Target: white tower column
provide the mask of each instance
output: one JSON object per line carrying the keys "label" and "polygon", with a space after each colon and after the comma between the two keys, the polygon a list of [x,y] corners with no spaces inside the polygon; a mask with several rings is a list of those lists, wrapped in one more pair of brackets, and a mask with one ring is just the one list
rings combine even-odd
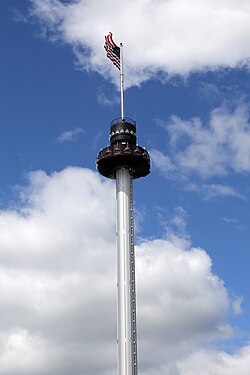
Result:
{"label": "white tower column", "polygon": [[117,290],[118,294],[117,313],[117,342],[118,344],[117,361],[118,366],[117,371],[117,375],[137,375],[137,349],[136,316],[135,267],[134,244],[134,226],[133,203],[133,180],[138,178],[147,176],[150,172],[150,159],[148,151],[137,144],[136,129],[136,125],[133,120],[126,118],[120,118],[112,121],[110,129],[110,145],[101,150],[98,155],[96,161],[98,170],[104,177],[116,179],[117,219]]}
{"label": "white tower column", "polygon": [[118,353],[118,375],[137,375],[137,346],[136,323],[136,307],[135,284],[134,241],[133,208],[133,181],[128,169],[121,167],[116,172],[116,187],[117,209],[117,283],[118,293],[117,316],[117,331]]}

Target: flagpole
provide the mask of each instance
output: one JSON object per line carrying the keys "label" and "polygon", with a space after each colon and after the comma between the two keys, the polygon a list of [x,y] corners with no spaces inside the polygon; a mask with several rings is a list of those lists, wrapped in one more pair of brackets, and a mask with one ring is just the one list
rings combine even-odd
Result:
{"label": "flagpole", "polygon": [[124,44],[120,43],[120,84],[121,102],[121,115],[122,121],[124,118],[124,81],[123,64],[123,45]]}

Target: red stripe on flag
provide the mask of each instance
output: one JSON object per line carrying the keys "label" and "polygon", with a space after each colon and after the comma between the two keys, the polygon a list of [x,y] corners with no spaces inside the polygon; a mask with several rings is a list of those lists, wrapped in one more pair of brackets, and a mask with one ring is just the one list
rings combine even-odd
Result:
{"label": "red stripe on flag", "polygon": [[112,33],[110,32],[106,37],[105,35],[105,40],[104,49],[106,50],[107,54],[107,56],[118,69],[120,70],[120,59],[114,51],[114,49],[118,49],[118,51],[120,50],[118,46],[115,44],[113,40]]}

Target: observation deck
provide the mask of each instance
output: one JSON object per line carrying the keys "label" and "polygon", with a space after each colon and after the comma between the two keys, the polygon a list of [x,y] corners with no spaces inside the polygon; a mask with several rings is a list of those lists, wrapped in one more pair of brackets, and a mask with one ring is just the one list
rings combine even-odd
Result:
{"label": "observation deck", "polygon": [[150,172],[150,157],[147,150],[136,143],[137,138],[136,133],[136,123],[134,120],[127,118],[117,118],[110,123],[110,145],[100,151],[97,157],[96,163],[99,173],[108,178],[115,179],[116,177],[116,170],[123,167],[128,169],[133,179],[147,176]]}

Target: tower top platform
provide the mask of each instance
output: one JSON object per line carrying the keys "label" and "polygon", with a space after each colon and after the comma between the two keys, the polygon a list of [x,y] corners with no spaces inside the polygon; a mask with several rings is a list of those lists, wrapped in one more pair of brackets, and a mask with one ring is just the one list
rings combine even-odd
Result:
{"label": "tower top platform", "polygon": [[115,179],[116,170],[122,167],[128,168],[133,179],[147,176],[150,172],[150,158],[147,150],[136,143],[137,138],[136,133],[136,123],[134,120],[127,118],[117,118],[112,121],[110,125],[110,145],[99,152],[96,163],[98,171],[104,176],[106,177]]}

